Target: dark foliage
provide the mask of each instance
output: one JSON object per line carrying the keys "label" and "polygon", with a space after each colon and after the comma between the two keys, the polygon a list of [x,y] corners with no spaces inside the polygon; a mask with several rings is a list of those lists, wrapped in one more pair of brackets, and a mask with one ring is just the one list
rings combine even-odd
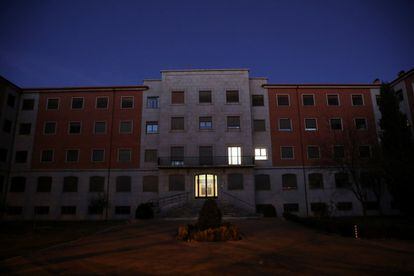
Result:
{"label": "dark foliage", "polygon": [[215,228],[220,227],[222,219],[222,215],[220,210],[217,205],[216,201],[213,199],[207,199],[204,203],[199,213],[199,217],[198,220],[197,225],[200,230],[205,230],[211,228]]}
{"label": "dark foliage", "polygon": [[208,241],[210,242],[227,241],[231,240],[235,241],[241,239],[241,235],[238,227],[229,223],[224,223],[218,227],[214,228],[210,228],[203,230],[199,229],[198,225],[189,224],[185,226],[180,226],[178,229],[177,239],[187,241]]}
{"label": "dark foliage", "polygon": [[139,205],[136,210],[135,217],[137,219],[150,219],[154,218],[153,204],[151,203],[143,203]]}
{"label": "dark foliage", "polygon": [[277,217],[277,215],[276,210],[272,204],[259,204],[256,206],[256,210],[258,214],[259,213],[263,214],[264,217]]}

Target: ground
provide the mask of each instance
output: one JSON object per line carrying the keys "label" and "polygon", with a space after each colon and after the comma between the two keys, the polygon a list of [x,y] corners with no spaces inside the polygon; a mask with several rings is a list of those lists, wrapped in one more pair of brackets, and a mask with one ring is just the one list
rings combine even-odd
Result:
{"label": "ground", "polygon": [[[321,233],[281,219],[262,219],[234,220],[244,234],[243,240],[238,241],[214,243],[202,242],[186,242],[178,241],[174,238],[178,225],[185,223],[181,221],[151,220],[113,226],[107,231],[96,233],[77,240],[0,261],[0,273],[63,274],[138,274],[251,274],[322,274],[375,274],[414,273],[414,241],[382,240],[359,240]],[[4,246],[4,241],[0,241],[0,245]]]}

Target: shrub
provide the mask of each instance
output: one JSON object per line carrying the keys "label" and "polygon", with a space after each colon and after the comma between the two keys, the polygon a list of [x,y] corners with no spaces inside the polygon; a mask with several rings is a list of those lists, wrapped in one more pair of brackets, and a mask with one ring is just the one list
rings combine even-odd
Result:
{"label": "shrub", "polygon": [[211,228],[215,228],[220,227],[221,223],[222,215],[220,210],[217,205],[216,201],[212,199],[207,199],[204,203],[200,211],[198,220],[197,225],[200,230],[205,230]]}
{"label": "shrub", "polygon": [[178,231],[177,239],[187,241],[195,240],[196,241],[205,241],[212,242],[234,240],[240,240],[241,236],[238,227],[229,223],[227,223],[215,228],[210,228],[203,230],[199,230],[196,226],[191,224],[184,226],[179,226]]}
{"label": "shrub", "polygon": [[153,207],[152,203],[142,203],[137,207],[135,215],[136,220],[137,219],[150,219],[154,217],[154,214]]}
{"label": "shrub", "polygon": [[256,208],[258,213],[264,214],[262,215],[265,217],[277,217],[277,215],[276,210],[272,204],[258,204]]}

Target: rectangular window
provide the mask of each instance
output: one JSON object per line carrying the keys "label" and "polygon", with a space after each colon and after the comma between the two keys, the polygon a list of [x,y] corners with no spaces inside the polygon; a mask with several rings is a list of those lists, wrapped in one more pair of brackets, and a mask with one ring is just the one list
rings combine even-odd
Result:
{"label": "rectangular window", "polygon": [[303,106],[314,106],[315,104],[315,102],[314,95],[304,95],[306,94],[302,95],[302,98]]}
{"label": "rectangular window", "polygon": [[231,173],[227,175],[228,189],[229,190],[243,190],[243,174],[237,173]]}
{"label": "rectangular window", "polygon": [[200,146],[199,149],[199,161],[200,165],[212,165],[213,163],[213,147],[211,146]]}
{"label": "rectangular window", "polygon": [[22,103],[22,110],[33,110],[34,108],[34,104],[35,100],[33,99],[24,99]]}
{"label": "rectangular window", "polygon": [[289,106],[290,104],[289,95],[277,95],[277,105],[280,106]]}
{"label": "rectangular window", "polygon": [[45,122],[44,125],[44,134],[55,134],[56,132],[56,122]]}
{"label": "rectangular window", "polygon": [[338,211],[351,211],[353,207],[352,204],[352,202],[337,202],[336,207]]}
{"label": "rectangular window", "polygon": [[205,117],[199,117],[199,129],[202,130],[207,130],[212,129],[212,117],[208,116],[203,116]]}
{"label": "rectangular window", "polygon": [[308,174],[308,178],[309,186],[310,189],[322,189],[324,188],[323,179],[323,175],[320,173],[310,173],[312,174]]}
{"label": "rectangular window", "polygon": [[280,118],[279,121],[279,131],[292,131],[292,128],[291,119],[287,118]]}
{"label": "rectangular window", "polygon": [[25,163],[27,162],[28,152],[26,151],[16,151],[15,154],[15,163]]}
{"label": "rectangular window", "polygon": [[260,175],[255,175],[255,190],[258,191],[267,191],[271,190],[270,176],[266,174],[258,174]]}
{"label": "rectangular window", "polygon": [[180,146],[174,146],[170,148],[171,160],[171,165],[177,166],[177,165],[179,166],[184,164],[184,147]]}
{"label": "rectangular window", "polygon": [[370,147],[369,145],[360,145],[359,148],[359,157],[362,158],[370,158],[371,154]]}
{"label": "rectangular window", "polygon": [[130,96],[122,96],[121,99],[121,108],[124,109],[130,109],[134,107],[134,97]]}
{"label": "rectangular window", "polygon": [[59,98],[49,98],[51,99],[47,99],[47,110],[57,110],[59,107]]}
{"label": "rectangular window", "polygon": [[147,108],[150,109],[158,109],[159,107],[159,97],[157,96],[149,96],[151,97],[147,97]]}
{"label": "rectangular window", "polygon": [[352,99],[352,106],[360,106],[364,105],[363,95],[351,95]]}
{"label": "rectangular window", "polygon": [[184,104],[185,102],[184,91],[172,91],[171,94],[171,104]]}
{"label": "rectangular window", "polygon": [[118,149],[118,162],[125,163],[127,163],[131,161],[132,151],[131,149]]}
{"label": "rectangular window", "polygon": [[91,158],[93,162],[103,162],[104,160],[104,150],[102,149],[93,149],[92,152],[92,158]]}
{"label": "rectangular window", "polygon": [[104,121],[97,121],[96,123],[95,121],[94,128],[94,133],[97,134],[105,134],[106,132],[106,122]]}
{"label": "rectangular window", "polygon": [[37,215],[48,215],[49,213],[50,207],[48,206],[35,206],[34,209],[34,214]]}
{"label": "rectangular window", "polygon": [[50,149],[46,149],[48,150],[42,150],[41,157],[41,162],[53,162],[54,152],[54,150]]}
{"label": "rectangular window", "polygon": [[81,132],[81,122],[69,122],[69,134],[80,134]]}
{"label": "rectangular window", "polygon": [[307,146],[307,155],[308,159],[319,159],[320,157],[320,150],[318,146]]}
{"label": "rectangular window", "polygon": [[240,117],[238,116],[227,116],[227,128],[230,129],[240,129]]}
{"label": "rectangular window", "polygon": [[84,99],[80,97],[74,97],[72,98],[71,107],[73,109],[83,109],[84,101]]}
{"label": "rectangular window", "polygon": [[108,97],[97,97],[96,100],[96,108],[99,109],[107,109],[108,107]]}
{"label": "rectangular window", "polygon": [[235,147],[231,146],[233,147],[228,147],[228,164],[231,165],[241,165],[241,147]]}
{"label": "rectangular window", "polygon": [[255,148],[255,160],[266,160],[268,159],[267,154],[267,149],[265,148]]}
{"label": "rectangular window", "polygon": [[158,158],[157,149],[146,149],[144,155],[144,162],[152,163],[156,163]]}
{"label": "rectangular window", "polygon": [[292,190],[297,189],[297,178],[296,174],[283,174],[282,177],[282,189],[285,190]]}
{"label": "rectangular window", "polygon": [[131,177],[129,176],[118,176],[116,179],[116,192],[131,192]]}
{"label": "rectangular window", "polygon": [[20,123],[19,126],[19,135],[30,135],[31,131],[31,123]]}
{"label": "rectangular window", "polygon": [[76,206],[61,206],[61,215],[75,215],[76,213]]}
{"label": "rectangular window", "polygon": [[3,131],[7,133],[10,133],[12,128],[12,121],[7,119],[5,119],[3,123]]}
{"label": "rectangular window", "polygon": [[66,162],[78,162],[79,158],[79,150],[77,149],[73,149],[71,150],[66,150]]}
{"label": "rectangular window", "polygon": [[169,175],[169,191],[185,191],[185,176],[180,174],[176,174],[178,175]]}
{"label": "rectangular window", "polygon": [[25,190],[26,179],[25,177],[17,176],[16,177],[12,177],[11,180],[10,187],[9,191],[13,193],[23,193]]}
{"label": "rectangular window", "polygon": [[252,106],[264,106],[264,96],[262,95],[252,95]]}
{"label": "rectangular window", "polygon": [[212,101],[211,91],[199,91],[199,103],[211,103]]}
{"label": "rectangular window", "polygon": [[146,122],[146,132],[147,134],[151,134],[158,133],[158,122],[156,121],[150,121]]}
{"label": "rectangular window", "polygon": [[334,145],[333,148],[333,155],[334,159],[341,159],[345,157],[345,153],[344,146],[342,145]]}
{"label": "rectangular window", "polygon": [[14,95],[10,94],[8,94],[7,101],[7,105],[13,108],[14,108],[15,102],[16,97]]}
{"label": "rectangular window", "polygon": [[342,130],[342,119],[340,118],[333,118],[331,119],[330,120],[330,126],[331,130]]}
{"label": "rectangular window", "polygon": [[327,102],[328,106],[339,106],[339,96],[335,94],[328,94],[327,97]]}
{"label": "rectangular window", "polygon": [[89,179],[89,192],[104,192],[105,178],[106,177],[100,176],[91,176]]}
{"label": "rectangular window", "polygon": [[52,182],[52,177],[46,176],[41,176],[37,178],[37,187],[36,192],[43,193],[49,193],[51,192]]}
{"label": "rectangular window", "polygon": [[68,177],[64,177],[63,182],[63,187],[62,191],[65,192],[69,192],[74,193],[78,192],[78,177],[72,176],[66,176]]}
{"label": "rectangular window", "polygon": [[355,127],[358,130],[367,130],[367,122],[365,118],[356,118],[354,119]]}
{"label": "rectangular window", "polygon": [[131,121],[120,121],[119,130],[120,133],[123,134],[127,134],[132,133],[133,126],[133,122]]}
{"label": "rectangular window", "polygon": [[129,206],[115,206],[115,214],[118,215],[129,215],[131,211],[131,207]]}
{"label": "rectangular window", "polygon": [[143,192],[152,192],[157,193],[158,191],[158,176],[146,175],[148,176],[143,176]]}
{"label": "rectangular window", "polygon": [[281,159],[294,159],[294,148],[291,146],[282,146],[280,147],[281,153]]}
{"label": "rectangular window", "polygon": [[317,122],[315,118],[305,118],[305,131],[316,131],[317,129]]}
{"label": "rectangular window", "polygon": [[299,204],[297,203],[285,203],[287,204],[283,204],[284,212],[289,213],[295,212],[299,212]]}
{"label": "rectangular window", "polygon": [[239,91],[237,90],[227,90],[226,93],[226,103],[239,103]]}
{"label": "rectangular window", "polygon": [[184,117],[171,117],[171,130],[177,130],[181,131],[184,130]]}
{"label": "rectangular window", "polygon": [[265,122],[265,120],[253,120],[253,130],[256,132],[261,132],[266,131]]}

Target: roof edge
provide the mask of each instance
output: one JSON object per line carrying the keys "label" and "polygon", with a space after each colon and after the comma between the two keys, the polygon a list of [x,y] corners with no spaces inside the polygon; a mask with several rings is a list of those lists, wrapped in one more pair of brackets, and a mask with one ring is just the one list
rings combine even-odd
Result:
{"label": "roof edge", "polygon": [[149,87],[144,85],[141,85],[137,86],[101,86],[79,87],[69,87],[47,88],[22,88],[23,93],[44,92],[63,92],[70,91],[75,92],[100,91],[127,91],[129,90],[144,91],[149,89]]}
{"label": "roof edge", "polygon": [[267,89],[272,88],[378,88],[382,85],[380,84],[263,84],[262,87]]}
{"label": "roof edge", "polygon": [[397,78],[390,82],[391,85],[395,85],[398,82],[413,74],[414,74],[414,68],[412,68],[412,69],[405,73],[400,76],[397,77]]}

